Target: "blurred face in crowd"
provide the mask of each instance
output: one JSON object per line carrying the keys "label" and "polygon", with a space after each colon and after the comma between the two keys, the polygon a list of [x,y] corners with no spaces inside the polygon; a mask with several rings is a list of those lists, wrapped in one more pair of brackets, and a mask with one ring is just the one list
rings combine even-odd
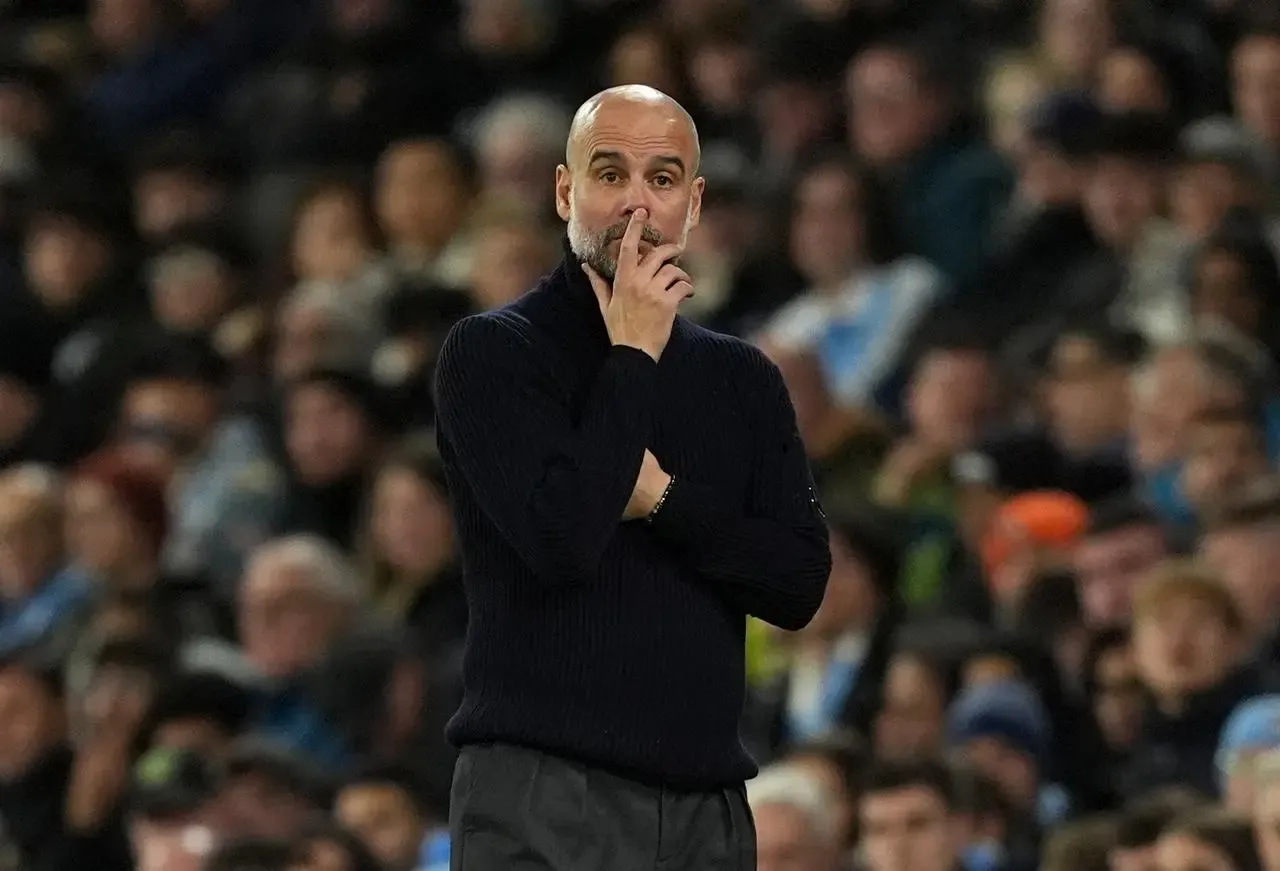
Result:
{"label": "blurred face in crowd", "polygon": [[1232,55],[1232,77],[1234,104],[1241,119],[1258,136],[1273,147],[1280,145],[1280,38],[1269,35],[1248,36],[1238,43]]}
{"label": "blurred face in crowd", "polygon": [[383,154],[378,167],[375,200],[379,223],[392,248],[434,256],[444,249],[465,221],[470,203],[471,195],[456,156],[445,143],[426,140],[395,143]]}
{"label": "blurred face in crowd", "polygon": [[854,152],[863,159],[877,166],[897,164],[919,152],[939,133],[944,113],[941,97],[925,82],[915,61],[907,55],[896,50],[873,48],[858,56],[849,70],[846,83],[846,96],[848,101],[849,133]]}
{"label": "blurred face in crowd", "polygon": [[751,47],[737,39],[708,40],[695,49],[689,65],[694,90],[701,103],[711,111],[735,117],[745,110],[751,97],[754,84],[755,60]]}
{"label": "blurred face in crowd", "polygon": [[153,700],[156,690],[156,676],[145,669],[113,662],[101,665],[94,672],[89,685],[79,703],[74,726],[77,741],[89,740],[109,730],[113,734],[131,734],[140,728]]}
{"label": "blurred face in crowd", "polygon": [[1263,867],[1269,871],[1280,868],[1280,781],[1273,777],[1258,786],[1252,814],[1257,844]]}
{"label": "blurred face in crowd", "polygon": [[1225,851],[1207,842],[1185,833],[1173,832],[1161,836],[1155,846],[1155,860],[1161,871],[1241,871]]}
{"label": "blurred face in crowd", "polygon": [[9,667],[0,672],[0,782],[9,783],[24,776],[53,747],[64,739],[66,732],[66,722],[62,703],[41,680],[19,667]]}
{"label": "blurred face in crowd", "polygon": [[62,515],[60,495],[54,486],[20,472],[12,472],[0,479],[0,597],[11,602],[21,601],[38,589],[58,567],[62,556]]}
{"label": "blurred face in crowd", "polygon": [[697,176],[700,154],[696,131],[677,105],[644,91],[606,94],[592,113],[579,113],[568,147],[568,164],[556,169],[556,205],[559,216],[568,223],[569,244],[576,255],[608,281],[615,276],[621,240],[632,214],[643,207],[648,214],[638,251],[642,257],[654,246],[672,242],[683,247],[700,216],[704,180]]}
{"label": "blurred face in crowd", "polygon": [[1198,322],[1222,322],[1249,337],[1260,338],[1264,305],[1258,289],[1254,286],[1249,268],[1234,252],[1218,249],[1211,249],[1202,253],[1197,260],[1191,302],[1192,314]]}
{"label": "blurred face in crowd", "polygon": [[1174,348],[1160,353],[1141,367],[1130,386],[1131,417],[1130,428],[1134,463],[1141,471],[1154,471],[1182,459],[1188,431],[1192,422],[1210,399],[1210,383],[1204,366],[1194,349]]}
{"label": "blurred face in crowd", "polygon": [[833,164],[812,169],[798,184],[791,222],[791,258],[806,280],[818,290],[837,293],[863,261],[864,228],[859,185],[846,168]]}
{"label": "blurred face in crowd", "polygon": [[1273,629],[1275,620],[1280,617],[1280,583],[1275,568],[1280,562],[1280,524],[1272,520],[1262,520],[1256,523],[1209,530],[1200,540],[1200,556],[1220,574],[1255,636],[1259,636]]}
{"label": "blurred face in crowd", "polygon": [[158,323],[172,333],[201,333],[213,329],[227,312],[235,291],[235,278],[227,264],[212,252],[192,248],[168,252],[155,261],[150,278],[151,309]]}
{"label": "blurred face in crowd", "polygon": [[183,225],[198,222],[215,216],[227,202],[226,186],[194,169],[154,169],[138,177],[133,186],[133,210],[135,226],[145,240],[154,241]]}
{"label": "blurred face in crowd", "polygon": [[945,690],[936,671],[920,658],[907,654],[899,654],[892,659],[886,675],[883,701],[874,726],[876,754],[892,758],[917,758],[934,753],[941,744],[946,704]]}
{"label": "blurred face in crowd", "polygon": [[835,843],[826,843],[807,818],[803,811],[789,805],[777,803],[758,805],[752,809],[757,835],[757,868],[761,871],[836,871],[838,852]]}
{"label": "blurred face in crowd", "polygon": [[818,142],[832,128],[835,111],[835,103],[831,96],[821,88],[807,82],[795,81],[780,81],[764,84],[757,92],[754,113],[761,132],[765,153],[772,157],[787,159],[796,157]]}
{"label": "blurred face in crowd", "polygon": [[328,646],[345,617],[342,606],[316,588],[306,570],[300,567],[268,559],[252,561],[242,587],[239,606],[240,634],[246,657],[268,678],[284,678],[295,674],[315,663]]}
{"label": "blurred face in crowd", "polygon": [[989,135],[992,142],[1001,152],[1012,159],[1024,157],[1028,146],[1026,119],[1030,110],[1047,94],[1048,86],[1040,69],[1033,63],[1015,59],[1001,63],[994,70],[987,81],[985,91],[986,114],[989,124]]}
{"label": "blurred face in crowd", "polygon": [[1229,165],[1218,163],[1201,162],[1183,164],[1173,173],[1169,193],[1169,204],[1171,216],[1187,238],[1193,242],[1201,241],[1217,228],[1230,209],[1252,205],[1259,197],[1260,185],[1252,185],[1246,176]]}
{"label": "blurred face in crowd", "polygon": [[360,193],[352,187],[334,186],[317,192],[299,208],[294,225],[292,241],[292,261],[294,274],[301,281],[316,280],[337,283],[351,280],[375,255],[375,246]]}
{"label": "blurred face in crowd", "polygon": [[350,786],[342,790],[337,797],[334,808],[334,815],[339,824],[359,837],[369,851],[390,871],[413,871],[426,830],[425,822],[410,796],[393,784],[369,783]]}
{"label": "blurred face in crowd", "polygon": [[12,378],[0,375],[0,448],[6,447],[15,443],[26,433],[39,414],[41,405],[38,395],[25,385]]}
{"label": "blurred face in crowd", "polygon": [[375,482],[373,496],[372,534],[377,555],[396,573],[412,579],[421,579],[437,571],[452,557],[454,546],[452,519],[447,499],[412,469],[392,466],[382,471]]}
{"label": "blurred face in crowd", "polygon": [[927,786],[919,785],[885,792],[864,794],[860,808],[862,847],[868,871],[953,871],[959,865],[960,827],[941,796]]}
{"label": "blurred face in crowd", "polygon": [[978,737],[959,748],[961,758],[978,772],[996,783],[1007,800],[1016,808],[1022,811],[1034,810],[1038,796],[1040,779],[1035,759],[1022,750],[997,737]]}
{"label": "blurred face in crowd", "polygon": [[1127,750],[1138,737],[1144,706],[1142,683],[1129,644],[1108,648],[1097,658],[1093,675],[1096,691],[1092,702],[1095,719],[1109,748],[1119,750]]}
{"label": "blurred face in crowd", "polygon": [[37,218],[29,225],[25,239],[25,273],[30,286],[45,307],[56,312],[70,311],[83,299],[92,284],[104,275],[111,263],[112,251],[107,241],[88,228],[70,218]]}
{"label": "blurred face in crowd", "polygon": [[857,802],[858,798],[853,791],[855,784],[846,781],[839,765],[821,753],[793,754],[786,757],[785,764],[806,774],[823,787],[828,796],[834,797],[837,805],[837,823],[834,843],[849,848],[856,847]]}
{"label": "blurred face in crowd", "polygon": [[301,482],[312,485],[322,485],[336,482],[358,471],[362,467],[371,447],[372,435],[366,415],[339,389],[320,383],[312,383],[297,386],[289,394],[286,410],[286,444],[290,461]]}
{"label": "blurred face in crowd", "polygon": [[831,537],[832,567],[822,604],[812,621],[801,631],[804,636],[830,640],[850,631],[867,631],[871,629],[879,606],[878,596],[871,573],[871,569],[837,531],[833,531]]}
{"label": "blurred face in crowd", "polygon": [[1042,5],[1039,24],[1040,46],[1055,71],[1078,84],[1086,84],[1096,73],[1114,38],[1114,26],[1108,0],[1050,0]]}
{"label": "blurred face in crowd", "polygon": [[338,31],[347,35],[356,36],[376,30],[388,22],[393,21],[397,4],[396,0],[330,0],[331,20]]}
{"label": "blurred face in crowd", "polygon": [[121,448],[130,461],[157,474],[166,481],[176,467],[199,451],[216,424],[220,408],[217,392],[205,384],[175,379],[161,379],[133,384],[127,390],[123,401],[119,438]]}
{"label": "blurred face in crowd", "polygon": [[539,277],[550,271],[558,257],[557,247],[551,234],[535,223],[510,223],[492,226],[480,232],[475,240],[474,264],[469,289],[479,307],[485,310],[498,308],[512,301],[533,287]]}
{"label": "blurred face in crowd", "polygon": [[1265,449],[1263,432],[1250,419],[1204,419],[1191,426],[1185,463],[1182,470],[1180,482],[1183,493],[1192,506],[1202,511],[1219,504],[1228,496],[1251,481],[1264,477],[1268,473],[1269,462]]}
{"label": "blurred face in crowd", "polygon": [[1150,221],[1159,215],[1164,196],[1165,172],[1160,166],[1128,157],[1103,155],[1096,159],[1090,169],[1084,192],[1085,209],[1093,230],[1106,245],[1120,252],[1129,252],[1139,240],[1144,229]]}
{"label": "blurred face in crowd", "polygon": [[682,79],[681,63],[677,46],[667,34],[657,29],[645,27],[625,32],[615,43],[609,55],[610,85],[644,84],[678,98],[684,89]]}
{"label": "blurred face in crowd", "polygon": [[1130,48],[1118,48],[1110,52],[1103,61],[1100,69],[1099,102],[1104,109],[1122,112],[1128,111],[1163,112],[1168,109],[1169,101],[1163,75],[1145,54]]}
{"label": "blurred face in crowd", "polygon": [[1069,452],[1085,453],[1103,448],[1124,436],[1128,421],[1128,370],[1124,365],[1109,359],[1090,338],[1067,335],[1054,346],[1045,393],[1050,426],[1056,441]]}
{"label": "blurred face in crowd", "polygon": [[992,362],[984,352],[967,349],[939,349],[926,354],[914,371],[907,398],[909,416],[914,434],[929,444],[957,451],[973,443],[995,406],[996,388]]}
{"label": "blurred face in crowd", "polygon": [[1078,162],[1050,143],[1031,141],[1022,150],[1018,164],[1018,196],[1025,202],[1033,206],[1048,207],[1077,204],[1080,200],[1087,173]]}
{"label": "blurred face in crowd", "polygon": [[64,525],[68,555],[77,563],[103,578],[113,578],[147,565],[154,560],[155,548],[142,527],[106,485],[90,477],[81,477],[72,481],[67,492],[65,519]]}
{"label": "blurred face in crowd", "polygon": [[123,58],[143,52],[158,34],[161,26],[161,15],[158,0],[91,0],[89,14],[89,25],[97,47],[109,56]]}
{"label": "blurred face in crowd", "polygon": [[0,80],[0,137],[12,137],[20,141],[31,142],[40,138],[48,129],[52,121],[52,114],[44,98],[34,89],[20,82]]}
{"label": "blurred face in crowd", "polygon": [[1149,612],[1136,617],[1133,629],[1133,642],[1136,662],[1145,686],[1163,703],[1181,704],[1189,694],[1205,691],[1220,682],[1233,666],[1238,641],[1216,608],[1199,598],[1188,595],[1174,594],[1152,605]]}
{"label": "blurred face in crowd", "polygon": [[286,786],[267,774],[248,770],[230,778],[217,796],[217,812],[221,833],[228,838],[293,838],[317,813],[317,809],[305,797],[297,795]]}
{"label": "blurred face in crowd", "polygon": [[497,202],[506,201],[533,210],[540,216],[553,188],[554,168],[560,161],[559,145],[554,151],[546,148],[543,132],[536,127],[541,121],[531,118],[492,134],[478,145],[478,161],[484,197]]}
{"label": "blurred face in crowd", "polygon": [[135,818],[130,821],[129,834],[135,857],[137,871],[200,871],[207,855],[214,847],[215,835],[198,813],[162,819]]}
{"label": "blurred face in crowd", "polygon": [[1088,536],[1078,544],[1071,559],[1078,579],[1078,587],[1086,625],[1096,627],[1121,624],[1129,620],[1133,592],[1148,570],[1168,554],[1162,531],[1154,525],[1134,524],[1117,529]]}
{"label": "blurred face in crowd", "polygon": [[540,17],[543,13],[523,0],[469,0],[464,4],[461,27],[467,46],[484,55],[520,54],[536,46],[546,34],[548,23]]}

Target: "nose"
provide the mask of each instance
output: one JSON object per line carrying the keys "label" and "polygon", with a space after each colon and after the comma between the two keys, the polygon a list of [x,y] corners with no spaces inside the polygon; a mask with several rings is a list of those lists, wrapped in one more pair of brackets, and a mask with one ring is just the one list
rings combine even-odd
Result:
{"label": "nose", "polygon": [[639,208],[645,208],[652,215],[653,211],[651,206],[652,192],[642,176],[636,176],[626,185],[624,200],[624,216],[629,219],[632,214]]}

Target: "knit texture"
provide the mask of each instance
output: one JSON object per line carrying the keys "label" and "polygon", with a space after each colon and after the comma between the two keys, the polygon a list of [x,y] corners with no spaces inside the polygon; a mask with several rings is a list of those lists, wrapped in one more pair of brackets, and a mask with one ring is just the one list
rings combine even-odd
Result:
{"label": "knit texture", "polygon": [[[755,347],[680,319],[658,364],[637,348],[611,346],[593,291],[574,258],[567,260],[528,294],[503,309],[462,320],[448,335],[437,368],[438,435],[462,550],[470,619],[464,659],[464,698],[446,733],[455,745],[504,741],[592,764],[643,781],[682,789],[713,789],[752,778],[757,768],[737,736],[745,686],[745,622],[749,614],[788,630],[805,626],[821,602],[830,566],[826,527],[780,372]],[[620,522],[648,447],[676,482],[653,521]]]}

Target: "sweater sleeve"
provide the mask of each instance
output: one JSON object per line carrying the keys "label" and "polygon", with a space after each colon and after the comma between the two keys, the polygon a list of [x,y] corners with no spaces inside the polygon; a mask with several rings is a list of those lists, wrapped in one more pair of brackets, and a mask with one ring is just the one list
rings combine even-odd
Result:
{"label": "sweater sleeve", "polygon": [[744,612],[788,631],[805,627],[821,604],[831,566],[826,521],[816,495],[808,461],[796,424],[794,411],[777,367],[767,363],[765,425],[746,512],[727,504],[707,487],[700,486],[693,477],[675,476],[665,502],[652,520],[653,533],[684,553],[701,576],[718,585],[727,599]]}
{"label": "sweater sleeve", "polygon": [[523,330],[490,316],[479,316],[461,321],[446,339],[437,365],[436,392],[439,438],[482,511],[536,575],[551,584],[577,583],[592,578],[633,492],[651,428],[650,412],[658,365],[642,351],[628,347],[612,347],[596,375],[576,420],[565,396],[546,380],[534,346]]}

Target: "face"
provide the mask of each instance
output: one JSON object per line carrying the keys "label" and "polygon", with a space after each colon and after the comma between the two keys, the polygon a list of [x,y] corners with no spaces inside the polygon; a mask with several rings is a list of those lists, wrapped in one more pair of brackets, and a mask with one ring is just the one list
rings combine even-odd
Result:
{"label": "face", "polygon": [[1094,715],[1107,745],[1116,750],[1127,750],[1138,737],[1144,702],[1142,684],[1129,645],[1108,649],[1097,659],[1094,676],[1097,687],[1093,702]]}
{"label": "face", "polygon": [[110,55],[129,55],[141,49],[158,26],[158,10],[155,0],[95,0],[91,5],[89,23],[96,45]]}
{"label": "face", "polygon": [[958,866],[960,841],[958,826],[939,795],[927,787],[915,786],[892,791],[865,795],[861,802],[861,821],[862,843],[868,871],[951,871]]}
{"label": "face", "polygon": [[1159,214],[1164,194],[1164,172],[1159,168],[1124,158],[1104,156],[1094,162],[1085,187],[1084,203],[1089,220],[1095,232],[1108,246],[1126,252],[1136,243],[1147,224]]}
{"label": "face", "polygon": [[1108,361],[1093,342],[1085,338],[1068,337],[1058,342],[1054,350],[1045,396],[1051,428],[1056,438],[1070,450],[1085,452],[1102,447],[1124,433],[1128,419],[1128,372],[1125,366]]}
{"label": "face", "polygon": [[266,561],[251,566],[241,590],[239,609],[240,634],[247,658],[268,678],[284,678],[297,674],[315,663],[327,648],[341,621],[341,608],[315,591],[302,569],[274,564]]}
{"label": "face", "polygon": [[992,779],[1000,788],[1005,797],[1016,807],[1024,811],[1034,809],[1039,789],[1039,776],[1035,761],[1025,753],[996,738],[979,738],[969,742],[961,749],[962,757],[979,772]]}
{"label": "face", "polygon": [[609,57],[609,65],[612,85],[640,84],[647,85],[667,94],[677,95],[683,90],[679,65],[674,46],[661,34],[652,30],[642,29],[623,34],[614,45]]}
{"label": "face", "polygon": [[1223,851],[1205,842],[1184,834],[1172,833],[1162,836],[1157,842],[1155,848],[1155,859],[1161,871],[1239,871]]}
{"label": "face", "polygon": [[757,868],[761,871],[834,871],[834,847],[821,843],[802,812],[789,806],[774,804],[752,808],[757,834]]}
{"label": "face", "polygon": [[802,633],[827,638],[837,637],[844,632],[866,630],[872,625],[877,609],[878,597],[869,567],[861,560],[851,546],[836,532],[831,537],[832,568],[822,603],[816,615]]}
{"label": "face", "polygon": [[1208,251],[1196,263],[1195,283],[1192,290],[1192,314],[1199,321],[1220,321],[1238,330],[1247,336],[1257,337],[1261,326],[1262,302],[1251,280],[1248,268],[1235,254],[1225,251]]}
{"label": "face", "polygon": [[1123,112],[1127,111],[1162,112],[1168,108],[1168,99],[1163,77],[1147,56],[1129,49],[1119,49],[1108,54],[1101,67],[1099,92],[1100,102],[1105,109]]}
{"label": "face", "polygon": [[1241,118],[1252,131],[1273,147],[1280,144],[1280,39],[1272,36],[1251,36],[1241,41],[1234,50],[1232,61],[1232,72],[1234,103]]}
{"label": "face", "polygon": [[516,299],[536,283],[538,277],[546,273],[554,265],[557,255],[555,246],[548,235],[536,226],[526,225],[491,227],[476,238],[470,292],[482,308],[486,310],[498,308]]}
{"label": "face", "polygon": [[292,252],[294,273],[299,280],[318,280],[339,283],[350,280],[373,255],[373,241],[369,236],[359,195],[353,190],[335,189],[317,195],[308,201],[299,212],[293,233]]}
{"label": "face", "polygon": [[1160,871],[1154,845],[1148,845],[1143,847],[1127,848],[1112,848],[1108,854],[1108,863],[1109,871]]}
{"label": "face", "polygon": [[1028,112],[1043,98],[1047,90],[1047,85],[1039,71],[1029,64],[1012,63],[999,67],[988,83],[986,93],[987,115],[990,125],[989,133],[993,144],[1003,153],[1012,158],[1018,158],[1025,154],[1028,145],[1026,120]]}
{"label": "face", "polygon": [[165,821],[136,819],[130,823],[130,839],[136,859],[136,871],[200,871],[207,855],[213,849],[215,837],[209,827],[198,822],[184,819]]}
{"label": "face", "polygon": [[1248,483],[1267,474],[1269,463],[1263,443],[1263,435],[1245,421],[1205,421],[1192,427],[1188,441],[1187,454],[1180,481],[1184,495],[1193,506],[1203,509],[1219,504],[1234,491]]}
{"label": "face", "polygon": [[643,207],[649,213],[639,249],[642,257],[654,246],[670,242],[684,246],[700,215],[703,179],[695,176],[698,153],[695,135],[679,112],[663,104],[640,104],[606,99],[570,143],[571,166],[557,168],[556,201],[558,215],[567,222],[570,245],[577,256],[607,280],[615,276],[621,240],[633,212]]}
{"label": "face", "polygon": [[1176,172],[1171,182],[1169,197],[1170,212],[1177,225],[1192,242],[1201,241],[1216,229],[1231,208],[1250,205],[1256,197],[1244,177],[1230,166],[1213,163],[1194,163],[1181,166]]}
{"label": "face", "polygon": [[1276,580],[1274,568],[1280,558],[1280,532],[1267,522],[1253,526],[1211,531],[1201,539],[1200,554],[1222,577],[1255,636],[1269,631],[1280,612],[1280,584]]}
{"label": "face", "polygon": [[232,778],[224,787],[217,800],[219,819],[226,837],[286,839],[296,837],[299,831],[315,813],[315,809],[302,799],[267,777],[257,773],[245,773]]}
{"label": "face", "polygon": [[781,82],[762,87],[756,94],[755,115],[768,153],[783,159],[796,157],[818,142],[832,126],[834,113],[834,101],[823,90],[804,83]]}
{"label": "face", "polygon": [[120,446],[131,461],[158,474],[163,480],[167,480],[174,467],[192,457],[200,448],[216,422],[219,408],[216,392],[207,386],[190,382],[163,380],[140,383],[129,387],[123,400],[119,438]]}
{"label": "face", "polygon": [[286,306],[280,309],[277,325],[273,364],[273,375],[278,383],[284,383],[299,377],[319,366],[329,350],[338,341],[339,329],[331,312],[315,306]]}
{"label": "face", "polygon": [[61,704],[39,680],[17,668],[9,668],[0,673],[0,781],[9,782],[21,777],[52,747],[62,739],[65,733],[65,722]]}
{"label": "face", "polygon": [[983,354],[975,351],[945,350],[930,353],[920,362],[909,387],[908,411],[914,432],[928,443],[960,450],[974,440],[993,405],[994,391],[993,375],[989,359]]}
{"label": "face", "polygon": [[372,533],[377,553],[394,571],[415,577],[423,577],[440,568],[453,552],[453,526],[448,504],[439,492],[411,470],[392,467],[384,471],[375,482],[373,497]]}
{"label": "face", "polygon": [[1266,869],[1280,869],[1280,784],[1274,781],[1263,786],[1258,790],[1252,813],[1258,849]]}
{"label": "face", "polygon": [[796,191],[794,210],[791,221],[791,254],[793,262],[806,280],[817,288],[837,291],[863,259],[864,228],[858,184],[846,169],[836,166],[816,168],[801,180]]}
{"label": "face", "polygon": [[1178,595],[1158,604],[1134,624],[1133,641],[1136,663],[1145,685],[1159,697],[1177,698],[1208,689],[1220,681],[1233,665],[1234,639],[1221,617],[1212,607],[1196,598]]}
{"label": "face", "polygon": [[411,142],[391,146],[379,165],[376,194],[376,208],[380,225],[394,247],[423,248],[436,252],[443,248],[457,231],[467,210],[469,195],[456,160],[446,146],[432,142]]}
{"label": "face", "polygon": [[1085,176],[1079,164],[1053,148],[1032,142],[1023,151],[1018,164],[1018,192],[1020,197],[1029,204],[1040,206],[1056,206],[1079,203]]}
{"label": "face", "polygon": [[875,741],[877,753],[890,758],[918,758],[935,752],[941,743],[946,702],[944,691],[932,669],[919,660],[909,656],[897,656],[892,660],[886,676],[883,704],[875,723]]}
{"label": "face", "polygon": [[1087,626],[1102,627],[1126,622],[1130,615],[1133,591],[1148,570],[1166,556],[1166,547],[1159,529],[1142,524],[1087,537],[1077,546],[1072,559],[1078,579],[1080,597]]}
{"label": "face", "polygon": [[1188,427],[1211,397],[1207,388],[1204,368],[1195,353],[1179,349],[1159,355],[1139,380],[1131,385],[1130,398],[1131,417],[1130,428],[1133,443],[1134,461],[1139,469],[1152,471],[1181,459]]}
{"label": "face", "polygon": [[158,240],[182,225],[195,223],[214,216],[224,204],[227,195],[223,186],[192,171],[176,169],[149,172],[137,178],[133,191],[133,203],[135,226],[146,240]]}
{"label": "face", "polygon": [[79,564],[103,576],[108,576],[135,562],[145,550],[142,532],[106,486],[93,479],[81,478],[74,481],[68,489],[65,520],[65,532],[69,554]]}
{"label": "face", "polygon": [[787,764],[807,773],[811,778],[821,784],[829,796],[836,797],[838,805],[838,823],[835,841],[838,845],[855,846],[855,837],[857,817],[856,796],[850,792],[852,784],[846,782],[839,768],[821,755],[788,757]]}
{"label": "face", "polygon": [[58,513],[46,494],[15,482],[0,490],[0,597],[11,600],[21,600],[42,585],[58,565],[62,552],[61,528]]}
{"label": "face", "polygon": [[110,248],[101,238],[73,221],[62,219],[39,221],[27,232],[25,248],[25,268],[28,281],[44,306],[55,311],[69,310],[81,301],[92,283],[105,273],[110,261]]}
{"label": "face", "polygon": [[286,441],[290,461],[301,480],[306,484],[319,485],[335,482],[357,471],[365,461],[371,438],[368,424],[362,412],[338,390],[322,384],[312,384],[298,387],[289,394],[286,411]]}
{"label": "face", "polygon": [[1054,68],[1069,78],[1082,84],[1094,74],[1112,42],[1114,32],[1108,3],[1103,0],[1050,0],[1043,5],[1040,20],[1040,35],[1041,47]]}
{"label": "face", "polygon": [[213,329],[226,312],[234,292],[234,282],[231,272],[217,256],[208,252],[191,250],[163,256],[157,264],[151,278],[150,293],[152,311],[160,325],[175,333],[195,333]]}
{"label": "face", "polygon": [[850,71],[846,85],[850,123],[849,133],[855,153],[872,164],[883,165],[898,163],[910,157],[926,146],[937,130],[941,113],[937,97],[928,90],[911,58],[894,51],[874,49],[859,55]]}
{"label": "face", "polygon": [[379,861],[393,871],[407,871],[413,867],[425,832],[424,822],[408,796],[396,786],[369,784],[345,788],[336,799],[334,814],[338,822],[357,836]]}

